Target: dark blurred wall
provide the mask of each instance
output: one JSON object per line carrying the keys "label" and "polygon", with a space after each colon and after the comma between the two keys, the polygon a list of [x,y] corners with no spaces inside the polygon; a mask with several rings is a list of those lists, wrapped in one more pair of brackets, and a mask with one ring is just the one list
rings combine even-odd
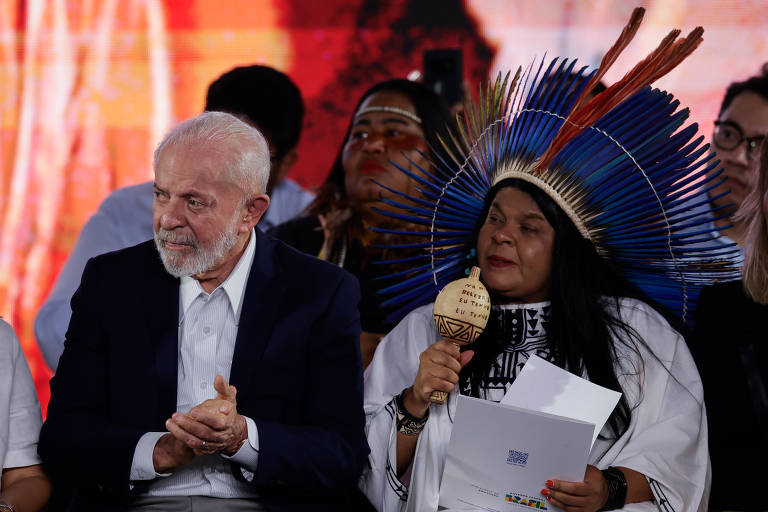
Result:
{"label": "dark blurred wall", "polygon": [[394,77],[404,78],[412,70],[422,68],[422,54],[424,50],[436,48],[459,48],[463,49],[464,77],[475,88],[488,74],[494,51],[479,33],[477,25],[460,0],[418,0],[386,2],[370,0],[359,2],[347,0],[330,0],[319,2],[292,0],[285,3],[281,24],[290,30],[294,50],[293,68],[286,71],[292,76],[304,93],[307,106],[305,128],[300,145],[300,160],[291,176],[306,185],[317,185],[324,179],[340,146],[354,106],[362,93],[373,84]]}

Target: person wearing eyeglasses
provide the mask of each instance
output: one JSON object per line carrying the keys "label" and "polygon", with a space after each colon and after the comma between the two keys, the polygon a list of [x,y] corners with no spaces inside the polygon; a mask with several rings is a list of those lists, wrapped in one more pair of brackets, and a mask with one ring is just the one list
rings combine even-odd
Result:
{"label": "person wearing eyeglasses", "polygon": [[718,283],[702,289],[697,308],[695,327],[689,339],[689,345],[701,375],[708,419],[709,448],[712,467],[712,484],[709,505],[709,511],[766,511],[765,499],[757,493],[744,492],[746,482],[764,482],[768,477],[768,468],[764,463],[768,455],[768,364],[768,346],[766,342],[768,330],[768,140],[752,150],[760,155],[754,184],[735,216],[746,226],[745,232],[743,276],[742,280]]}
{"label": "person wearing eyeglasses", "polygon": [[747,482],[763,482],[768,476],[768,470],[763,462],[768,454],[768,378],[766,334],[768,330],[768,232],[765,225],[768,214],[768,108],[768,62],[761,73],[742,82],[732,83],[727,89],[715,127],[712,144],[723,169],[724,182],[709,192],[713,202],[713,214],[724,217],[713,222],[720,227],[731,225],[720,238],[739,243],[744,251],[742,280],[718,283],[704,288],[699,298],[692,332],[687,339],[702,380],[708,420],[709,449],[712,468],[712,478],[709,511],[766,511],[765,499],[755,493],[745,492]]}
{"label": "person wearing eyeglasses", "polygon": [[751,77],[744,81],[731,83],[727,88],[714,129],[712,147],[721,163],[723,183],[708,192],[713,203],[714,225],[724,229],[720,232],[725,242],[733,241],[743,247],[746,225],[732,216],[741,205],[748,192],[756,185],[756,172],[760,145],[768,133],[768,63],[764,63],[760,74]]}

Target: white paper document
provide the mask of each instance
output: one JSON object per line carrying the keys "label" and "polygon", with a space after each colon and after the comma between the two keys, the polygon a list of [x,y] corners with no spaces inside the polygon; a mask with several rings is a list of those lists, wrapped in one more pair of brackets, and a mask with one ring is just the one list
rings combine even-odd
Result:
{"label": "white paper document", "polygon": [[535,355],[531,355],[500,403],[576,419],[596,425],[592,434],[591,446],[621,397],[621,393],[597,385],[575,375]]}
{"label": "white paper document", "polygon": [[439,503],[441,507],[462,510],[483,510],[495,512],[545,510],[558,510],[539,493],[549,478],[570,481],[583,481],[594,425],[583,421],[491,402],[470,397],[458,396],[457,409],[441,484]]}

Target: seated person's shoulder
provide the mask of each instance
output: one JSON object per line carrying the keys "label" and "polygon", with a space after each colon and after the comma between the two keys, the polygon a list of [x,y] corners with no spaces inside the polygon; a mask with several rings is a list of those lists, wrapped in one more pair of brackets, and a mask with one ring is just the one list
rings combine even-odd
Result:
{"label": "seated person's shoulder", "polygon": [[750,341],[756,339],[763,340],[768,317],[768,305],[761,305],[748,296],[742,281],[729,281],[705,287],[700,294],[695,316],[694,339],[696,344],[710,345],[700,348],[715,351],[722,345],[722,340],[728,340],[730,346],[735,346],[742,341]]}
{"label": "seated person's shoulder", "polygon": [[269,234],[275,238],[304,253],[314,256],[318,254],[322,247],[324,240],[324,235],[318,218],[314,214],[296,218],[278,225],[270,230]]}
{"label": "seated person's shoulder", "polygon": [[149,181],[135,185],[114,189],[104,200],[99,207],[99,212],[108,214],[129,209],[137,208],[146,210],[147,205],[151,208],[153,197],[153,182]]}
{"label": "seated person's shoulder", "polygon": [[678,331],[674,329],[663,315],[646,302],[635,298],[623,297],[619,299],[620,319],[637,332],[657,355],[672,353],[677,343],[669,343],[673,340],[681,341],[682,337]]}
{"label": "seated person's shoulder", "polygon": [[743,286],[742,281],[729,281],[714,284],[702,288],[698,304],[706,306],[729,307],[729,305],[738,304],[738,301],[734,304],[734,300],[747,298]]}
{"label": "seated person's shoulder", "polygon": [[301,286],[303,293],[308,295],[325,292],[332,293],[343,284],[348,289],[353,288],[358,295],[360,286],[355,276],[338,266],[305,253],[279,240],[273,239],[276,260],[279,262],[281,272],[285,273],[290,277],[290,281]]}
{"label": "seated person's shoulder", "polygon": [[289,178],[286,178],[276,187],[274,193],[278,191],[288,197],[299,202],[298,206],[301,210],[305,207],[315,198],[315,194],[308,190],[303,188],[297,183]]}
{"label": "seated person's shoulder", "polygon": [[273,239],[277,259],[283,271],[291,273],[295,280],[302,280],[307,287],[322,286],[329,286],[346,278],[358,281],[350,273],[338,266],[301,251],[281,240]]}
{"label": "seated person's shoulder", "polygon": [[[9,324],[2,319],[0,319],[0,354],[15,355],[18,345],[14,331],[10,324]],[[14,360],[14,357],[10,358]]]}
{"label": "seated person's shoulder", "polygon": [[115,276],[122,276],[125,278],[132,279],[139,275],[143,275],[150,266],[162,265],[159,255],[155,246],[154,240],[148,240],[133,246],[109,252],[95,256],[89,260],[88,266],[91,270],[98,269],[108,274]]}
{"label": "seated person's shoulder", "polygon": [[655,323],[668,324],[661,314],[658,313],[655,309],[645,302],[636,298],[628,297],[621,297],[619,300],[619,305],[625,320],[628,319],[645,322],[650,321]]}

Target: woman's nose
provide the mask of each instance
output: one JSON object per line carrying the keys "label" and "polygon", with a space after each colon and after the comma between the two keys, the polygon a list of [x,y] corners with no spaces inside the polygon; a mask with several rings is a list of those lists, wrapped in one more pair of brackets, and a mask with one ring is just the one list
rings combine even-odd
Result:
{"label": "woman's nose", "polygon": [[742,167],[746,167],[749,165],[749,161],[747,153],[747,143],[742,142],[742,143],[734,149],[729,151],[725,154],[723,159],[726,160],[732,164],[735,164]]}
{"label": "woman's nose", "polygon": [[514,243],[514,237],[509,234],[505,228],[499,228],[494,232],[493,237],[494,241],[499,244],[509,244]]}
{"label": "woman's nose", "polygon": [[367,152],[382,152],[386,150],[386,144],[384,135],[374,132],[369,135],[365,140],[363,146],[363,150]]}

